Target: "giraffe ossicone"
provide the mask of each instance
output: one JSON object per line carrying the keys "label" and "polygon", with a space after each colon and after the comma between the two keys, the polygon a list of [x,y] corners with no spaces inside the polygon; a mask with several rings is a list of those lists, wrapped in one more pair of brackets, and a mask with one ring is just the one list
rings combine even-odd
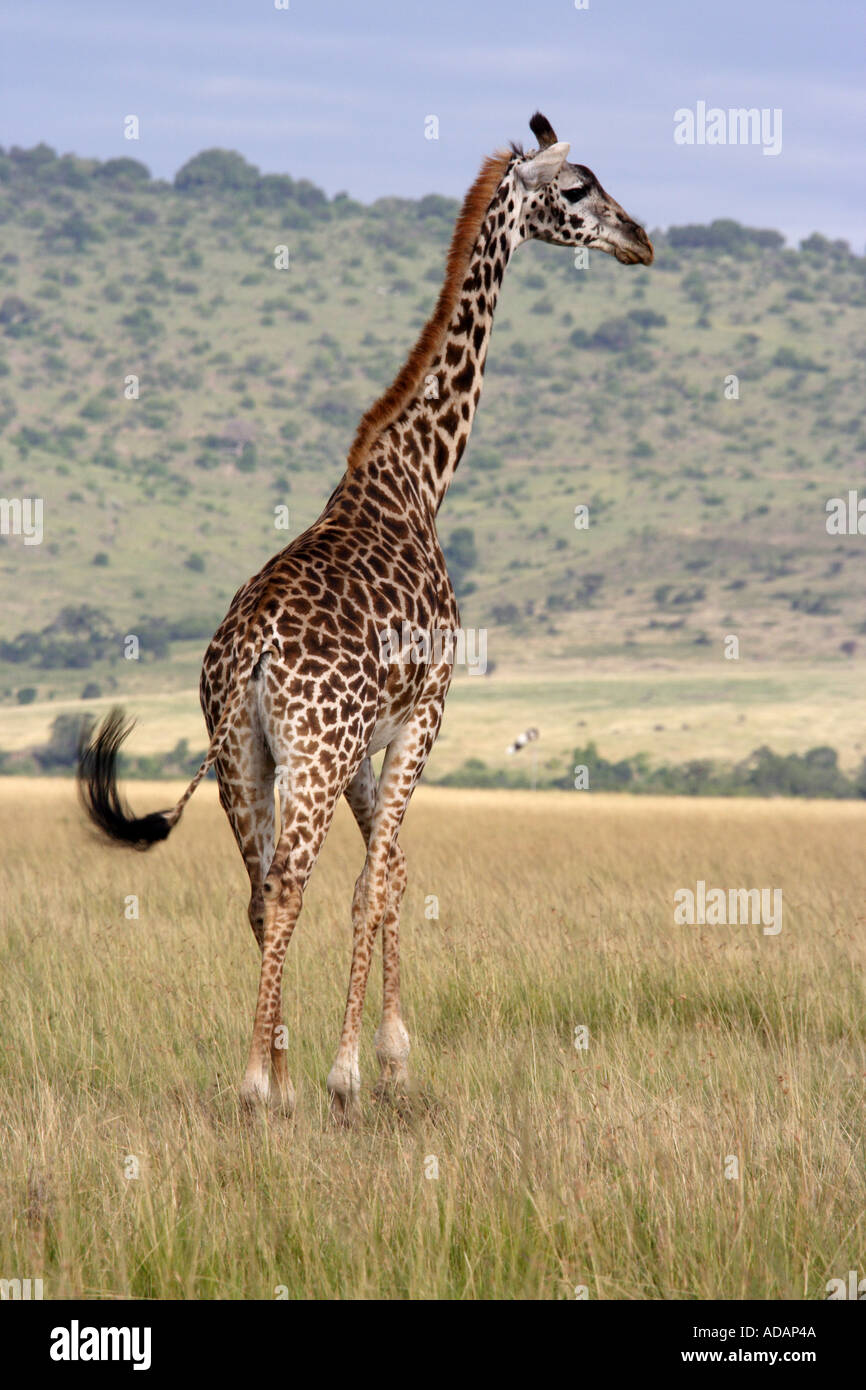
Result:
{"label": "giraffe ossicone", "polygon": [[[509,258],[526,239],[601,250],[625,264],[651,264],[654,250],[645,232],[603,189],[589,168],[567,162],[570,145],[559,141],[546,118],[536,113],[529,122],[540,148],[526,153],[516,145],[485,160],[457,218],[437,305],[392,385],[362,416],[344,474],[318,520],[240,588],[204,657],[199,694],[210,738],[207,756],[176,806],[138,818],[126,807],[117,788],[117,754],[130,728],[116,710],[82,742],[78,785],[91,822],[113,841],[144,850],[166,837],[209,768],[215,768],[219,794],[250,878],[249,918],[262,958],[251,1047],[240,1095],[251,1104],[273,1097],[288,1111],[294,1105],[282,1019],[282,977],[285,954],[302,907],[303,895],[340,797],[345,795],[367,845],[352,904],[353,941],[349,987],[338,1051],[328,1081],[334,1118],[349,1123],[359,1114],[361,1018],[375,938],[381,932],[383,947],[383,1011],[375,1042],[383,1083],[405,1085],[410,1041],[400,1006],[399,919],[407,872],[397,833],[438,732],[454,664],[434,648],[420,661],[389,661],[383,653],[381,633],[388,630],[459,631],[459,611],[436,530],[436,516],[468,441],[479,398],[496,304]],[[386,749],[380,777],[374,777],[371,755]]]}

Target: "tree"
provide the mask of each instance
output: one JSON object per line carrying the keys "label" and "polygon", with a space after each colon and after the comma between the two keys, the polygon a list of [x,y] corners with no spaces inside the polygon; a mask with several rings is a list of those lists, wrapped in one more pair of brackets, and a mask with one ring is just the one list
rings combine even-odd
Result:
{"label": "tree", "polygon": [[443,554],[458,598],[465,596],[474,591],[476,585],[468,579],[468,573],[478,564],[478,554],[473,530],[468,527],[458,527],[452,532],[450,537],[443,547]]}
{"label": "tree", "polygon": [[607,320],[598,326],[592,336],[591,343],[593,347],[615,352],[625,350],[633,346],[638,337],[637,328],[628,318],[618,317]]}
{"label": "tree", "polygon": [[28,150],[14,145],[9,151],[9,157],[22,173],[37,175],[43,170],[55,164],[58,157],[54,149],[43,142]]}
{"label": "tree", "polygon": [[294,201],[307,210],[321,213],[327,206],[327,197],[323,190],[309,180],[301,179],[295,184],[293,194]]}
{"label": "tree", "polygon": [[74,766],[77,760],[78,749],[81,732],[81,718],[73,714],[62,714],[57,716],[53,722],[48,743],[33,749],[33,755],[44,770]]}
{"label": "tree", "polygon": [[665,327],[667,324],[667,319],[665,315],[648,308],[631,310],[628,317],[642,328]]}
{"label": "tree", "polygon": [[11,295],[5,297],[0,305],[0,326],[6,335],[12,337],[22,336],[29,328],[32,323],[39,315],[39,310],[18,296]]}
{"label": "tree", "polygon": [[281,208],[294,199],[295,189],[294,181],[287,175],[265,175],[259,179],[256,189],[256,201],[259,206],[270,208]]}
{"label": "tree", "polygon": [[252,191],[259,183],[259,171],[256,166],[250,164],[237,152],[213,148],[193,157],[177,172],[174,182],[175,189],[184,192],[238,192],[243,193]]}
{"label": "tree", "polygon": [[416,205],[416,211],[418,218],[435,217],[440,218],[450,223],[454,218],[458,206],[453,199],[437,194],[428,194],[421,198]]}
{"label": "tree", "polygon": [[669,228],[667,235],[671,247],[713,249],[734,254],[750,244],[770,249],[778,249],[784,245],[784,235],[772,229],[762,229],[745,227],[732,219],[717,219],[708,225],[692,224]]}
{"label": "tree", "polygon": [[95,169],[95,176],[108,182],[134,183],[141,184],[148,182],[151,177],[150,171],[146,165],[135,159],[128,157],[119,157],[105,161]]}
{"label": "tree", "polygon": [[70,241],[76,252],[80,252],[85,249],[90,242],[98,242],[104,239],[102,231],[85,217],[81,212],[76,210],[61,222],[50,235],[50,239],[60,239]]}

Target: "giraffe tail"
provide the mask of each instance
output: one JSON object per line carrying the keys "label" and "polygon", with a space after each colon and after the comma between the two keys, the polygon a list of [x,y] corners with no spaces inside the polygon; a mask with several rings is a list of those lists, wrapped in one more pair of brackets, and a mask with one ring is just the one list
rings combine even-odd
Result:
{"label": "giraffe tail", "polygon": [[179,801],[172,808],[140,817],[135,816],[120,794],[117,783],[117,758],[122,745],[134,726],[133,721],[127,721],[122,710],[114,708],[95,732],[92,724],[84,727],[79,745],[77,776],[79,793],[85,812],[92,823],[111,842],[144,851],[167,837],[179,819],[186,804],[214,762],[221,748],[229,726],[227,707],[215,731],[206,757]]}

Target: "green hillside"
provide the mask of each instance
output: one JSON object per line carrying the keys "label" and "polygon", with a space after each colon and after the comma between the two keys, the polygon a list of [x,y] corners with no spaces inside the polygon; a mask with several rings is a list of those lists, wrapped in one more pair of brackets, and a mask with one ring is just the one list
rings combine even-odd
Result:
{"label": "green hillside", "polygon": [[[567,249],[528,245],[516,254],[500,302],[477,425],[439,524],[456,566],[465,625],[487,628],[488,678],[459,676],[436,767],[447,770],[480,751],[495,761],[526,719],[544,722],[545,757],[555,763],[592,737],[608,755],[646,751],[661,758],[745,753],[762,741],[787,751],[831,741],[847,767],[858,763],[866,628],[863,535],[828,536],[825,503],[865,484],[863,457],[865,259],[816,234],[795,251],[777,234],[723,222],[652,233],[658,256],[652,268],[626,268],[595,252],[582,270]],[[43,543],[0,536],[0,749],[21,749],[46,733],[57,710],[124,694],[143,715],[142,749],[204,743],[194,694],[201,651],[237,586],[314,518],[340,475],[359,414],[392,378],[434,303],[457,203],[439,196],[362,205],[282,176],[262,177],[238,156],[214,151],[191,160],[172,184],[154,181],[136,161],[59,158],[45,146],[0,154],[0,498],[43,498]],[[124,660],[123,638],[139,636],[141,660]],[[740,661],[724,659],[726,635],[739,637]],[[574,527],[577,506],[589,507],[588,529]],[[629,205],[611,170],[596,172]],[[277,247],[288,247],[288,269],[274,267]],[[730,376],[739,377],[739,399],[725,398]]]}

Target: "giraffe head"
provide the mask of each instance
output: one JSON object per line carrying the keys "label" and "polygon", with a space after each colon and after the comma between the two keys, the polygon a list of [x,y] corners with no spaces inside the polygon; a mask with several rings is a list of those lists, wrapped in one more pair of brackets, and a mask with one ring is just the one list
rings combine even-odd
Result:
{"label": "giraffe head", "polygon": [[570,144],[559,141],[548,120],[538,112],[530,119],[530,127],[539,142],[539,150],[526,156],[518,148],[512,168],[515,185],[523,199],[519,223],[521,240],[534,239],[557,245],[594,248],[611,255],[624,264],[650,264],[654,256],[653,247],[646,233],[602,187],[588,167],[567,162]]}

